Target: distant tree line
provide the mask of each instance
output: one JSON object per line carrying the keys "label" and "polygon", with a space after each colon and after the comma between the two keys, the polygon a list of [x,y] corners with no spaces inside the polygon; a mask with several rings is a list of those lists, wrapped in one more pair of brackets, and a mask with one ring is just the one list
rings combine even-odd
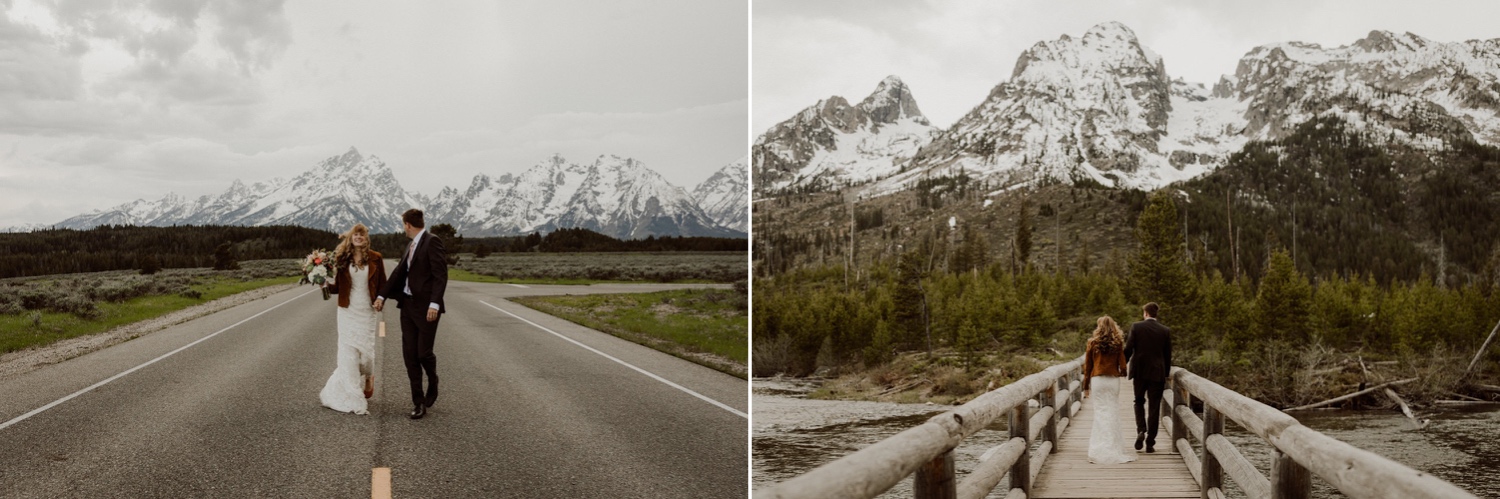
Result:
{"label": "distant tree line", "polygon": [[[338,235],[328,231],[292,226],[246,227],[236,226],[193,226],[147,227],[105,225],[88,230],[56,229],[0,234],[0,278],[116,270],[137,269],[149,274],[165,268],[210,267],[225,271],[236,268],[239,260],[298,258],[317,248],[332,250],[338,243]],[[456,234],[450,224],[435,224],[428,230],[445,238],[451,256],[463,252],[656,252],[685,251],[746,251],[747,239],[698,237],[650,237],[638,240],[620,240],[584,229],[563,229],[544,235],[538,233],[513,237],[466,238]],[[371,246],[388,258],[399,259],[410,240],[403,234],[371,234]]]}
{"label": "distant tree line", "polygon": [[1097,316],[1109,314],[1124,325],[1140,319],[1140,304],[1153,300],[1163,305],[1161,319],[1172,327],[1180,364],[1203,374],[1234,379],[1234,388],[1254,397],[1279,404],[1310,402],[1295,380],[1303,353],[1325,351],[1361,351],[1366,359],[1432,356],[1431,352],[1473,351],[1500,317],[1500,283],[1493,279],[1473,279],[1459,286],[1446,286],[1430,275],[1382,284],[1371,274],[1310,277],[1298,269],[1285,246],[1273,246],[1256,272],[1258,279],[1223,274],[1216,268],[1195,268],[1187,256],[1178,201],[1164,191],[1151,197],[1136,223],[1136,249],[1127,257],[1113,256],[1101,266],[1090,266],[1082,252],[1076,266],[1044,273],[1022,259],[1017,266],[971,258],[935,258],[935,254],[972,252],[982,238],[947,249],[924,241],[895,258],[874,262],[846,286],[843,267],[806,267],[757,281],[753,317],[756,374],[807,375],[823,367],[882,365],[898,352],[951,349],[967,357],[990,351],[1034,351],[1048,349],[1079,354]]}
{"label": "distant tree line", "polygon": [[621,240],[583,228],[570,228],[553,231],[544,235],[538,232],[523,236],[468,238],[465,244],[465,251],[477,253],[504,252],[651,252],[694,251],[747,251],[748,239],[737,238],[669,236],[665,237],[649,236],[643,239]]}
{"label": "distant tree line", "polygon": [[131,269],[154,271],[164,268],[220,267],[233,269],[235,260],[246,260],[301,257],[317,247],[332,249],[337,243],[337,235],[327,231],[291,226],[247,227],[231,226],[197,226],[143,227],[106,225],[87,230],[57,229],[0,235],[0,278]]}

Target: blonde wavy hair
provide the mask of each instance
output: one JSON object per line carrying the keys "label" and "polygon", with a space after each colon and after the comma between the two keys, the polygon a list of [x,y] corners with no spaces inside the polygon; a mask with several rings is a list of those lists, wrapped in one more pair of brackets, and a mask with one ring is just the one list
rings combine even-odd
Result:
{"label": "blonde wavy hair", "polygon": [[1102,354],[1109,354],[1122,347],[1124,342],[1123,332],[1114,319],[1108,316],[1101,316],[1097,321],[1097,326],[1093,333],[1090,341],[1096,344]]}
{"label": "blonde wavy hair", "polygon": [[[366,254],[370,247],[369,232],[367,226],[357,222],[352,228],[340,235],[340,242],[335,250],[335,261],[337,266],[341,267],[352,263],[357,267],[364,267]],[[362,247],[355,246],[351,237],[355,234],[360,234],[366,237],[366,244]]]}

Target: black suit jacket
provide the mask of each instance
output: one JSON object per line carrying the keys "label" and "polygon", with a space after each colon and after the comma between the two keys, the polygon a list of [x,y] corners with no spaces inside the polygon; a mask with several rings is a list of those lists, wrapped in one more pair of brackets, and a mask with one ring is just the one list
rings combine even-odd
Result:
{"label": "black suit jacket", "polygon": [[440,312],[445,313],[444,295],[448,279],[446,252],[442,239],[430,233],[422,234],[417,247],[412,251],[410,266],[405,254],[392,273],[381,296],[396,300],[398,307],[403,307],[404,290],[410,282],[411,295],[421,307],[426,308],[432,303],[438,303]]}
{"label": "black suit jacket", "polygon": [[1153,319],[1132,323],[1123,351],[1128,361],[1128,379],[1141,379],[1147,381],[1165,381],[1169,375],[1172,362],[1171,329]]}

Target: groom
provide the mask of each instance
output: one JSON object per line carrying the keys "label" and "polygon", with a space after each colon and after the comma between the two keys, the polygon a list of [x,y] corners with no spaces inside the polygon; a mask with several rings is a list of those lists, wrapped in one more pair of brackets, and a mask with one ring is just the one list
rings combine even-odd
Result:
{"label": "groom", "polygon": [[[436,373],[436,360],[432,349],[440,316],[445,310],[443,298],[448,278],[445,247],[442,240],[426,231],[423,212],[417,209],[411,209],[402,214],[404,233],[412,239],[399,263],[394,270],[375,305],[376,311],[382,311],[386,299],[395,299],[401,311],[403,357],[411,385],[414,408],[409,417],[414,420],[422,418],[438,397],[439,378]],[[424,396],[422,385],[422,374],[425,369],[429,384]]]}
{"label": "groom", "polygon": [[[1171,330],[1156,319],[1160,307],[1153,302],[1143,306],[1143,320],[1132,324],[1124,348],[1124,354],[1128,362],[1128,377],[1133,380],[1134,394],[1134,411],[1138,436],[1135,442],[1135,449],[1140,450],[1144,441],[1146,453],[1154,453],[1154,446],[1159,427],[1162,395],[1171,367]],[[1144,404],[1149,400],[1149,420]]]}

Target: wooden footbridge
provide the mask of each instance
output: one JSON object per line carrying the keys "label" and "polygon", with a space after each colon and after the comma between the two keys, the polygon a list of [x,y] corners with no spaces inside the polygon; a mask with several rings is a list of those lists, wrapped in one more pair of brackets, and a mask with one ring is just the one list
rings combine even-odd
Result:
{"label": "wooden footbridge", "polygon": [[[927,422],[803,474],[753,493],[756,499],[832,498],[873,498],[913,474],[916,498],[1105,498],[1128,497],[1175,498],[1223,498],[1226,474],[1249,498],[1309,498],[1313,475],[1352,498],[1475,498],[1453,484],[1309,429],[1290,416],[1180,368],[1173,368],[1168,392],[1163,394],[1162,423],[1154,455],[1141,452],[1137,461],[1118,465],[1094,465],[1087,462],[1088,439],[1095,412],[1092,400],[1080,400],[1081,357],[984,394],[958,408],[930,418]],[[953,450],[966,438],[985,429],[1001,418],[1008,418],[1009,440],[994,449],[964,477],[955,476]],[[1226,416],[1275,448],[1269,477],[1261,472],[1222,434]],[[1135,425],[1129,386],[1122,383],[1119,412],[1123,436],[1133,445]],[[1202,416],[1192,410],[1194,398],[1202,403]],[[1205,452],[1199,457],[1192,443],[1196,441]]]}

